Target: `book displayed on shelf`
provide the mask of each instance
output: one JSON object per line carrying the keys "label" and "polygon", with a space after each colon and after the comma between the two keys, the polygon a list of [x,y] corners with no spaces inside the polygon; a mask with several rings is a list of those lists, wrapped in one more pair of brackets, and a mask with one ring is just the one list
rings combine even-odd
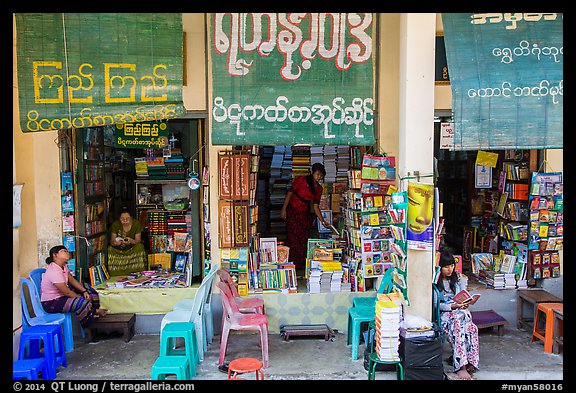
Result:
{"label": "book displayed on shelf", "polygon": [[541,279],[559,276],[560,272],[559,250],[563,250],[563,177],[561,172],[533,172],[531,179],[529,201],[530,214],[528,244],[529,253],[530,275],[531,279]]}

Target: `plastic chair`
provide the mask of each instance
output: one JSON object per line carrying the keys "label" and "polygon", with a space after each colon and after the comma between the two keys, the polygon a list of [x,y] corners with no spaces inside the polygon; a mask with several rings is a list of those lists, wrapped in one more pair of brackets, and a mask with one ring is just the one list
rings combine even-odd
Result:
{"label": "plastic chair", "polygon": [[[381,294],[387,293],[392,290],[393,280],[393,274],[394,268],[388,268],[382,278],[381,282],[376,293]],[[370,307],[374,308],[377,300],[377,295],[372,297],[355,297],[353,300],[353,307]]]}
{"label": "plastic chair", "polygon": [[205,322],[204,315],[204,308],[203,306],[208,283],[211,280],[205,278],[198,289],[195,294],[193,308],[190,310],[174,310],[166,313],[161,322],[161,333],[167,324],[178,322],[192,322],[194,325],[198,351],[199,355],[199,361],[204,361],[204,354],[207,350],[207,343],[206,330],[204,327]]}
{"label": "plastic chair", "polygon": [[232,278],[227,270],[223,269],[219,269],[217,273],[221,281],[227,284],[232,294],[235,299],[239,309],[243,313],[257,313],[264,314],[264,303],[263,299],[257,298],[249,298],[241,297],[238,292],[235,284]]}
{"label": "plastic chair", "polygon": [[242,331],[258,331],[260,336],[260,340],[262,355],[263,368],[267,368],[269,364],[268,343],[268,324],[266,315],[257,313],[251,313],[249,314],[241,313],[233,295],[228,286],[223,282],[218,282],[217,285],[222,294],[222,301],[225,314],[222,323],[222,329],[219,361],[219,365],[223,365],[227,348],[229,335],[231,330]]}
{"label": "plastic chair", "polygon": [[164,380],[167,374],[168,375],[174,374],[178,380],[185,380],[190,379],[189,372],[189,359],[185,356],[159,356],[151,367],[151,380]]}
{"label": "plastic chair", "polygon": [[255,372],[255,380],[264,380],[264,374],[262,370],[263,364],[261,361],[255,358],[237,358],[230,362],[228,369],[228,375],[227,380],[233,380],[240,379],[237,375],[251,372]]}
{"label": "plastic chair", "polygon": [[[206,331],[207,344],[212,344],[214,334],[211,302],[213,283],[213,281],[219,266],[218,264],[213,264],[208,274],[204,277],[203,281],[207,279],[206,285],[208,289],[205,296],[203,315],[204,313],[204,323]],[[193,308],[194,298],[190,299],[183,299],[177,302],[173,307],[173,311],[182,310],[190,310]]]}
{"label": "plastic chair", "polygon": [[441,321],[441,317],[440,304],[441,294],[439,289],[436,284],[433,283],[432,286],[433,293],[432,310],[432,314],[433,322],[436,322],[443,344],[446,340],[446,338],[442,328]]}
{"label": "plastic chair", "polygon": [[[538,303],[531,340],[531,342],[534,342],[536,338],[544,342],[544,353],[552,353],[554,340],[554,309],[563,310],[563,303]],[[540,317],[545,317],[543,329],[539,327],[539,321]]]}
{"label": "plastic chair", "polygon": [[27,278],[20,278],[21,307],[23,315],[22,319],[23,331],[27,330],[31,327],[38,325],[55,324],[61,324],[65,342],[66,352],[69,352],[74,349],[72,326],[70,313],[48,313],[44,310],[40,300],[39,294],[33,281]]}
{"label": "plastic chair", "polygon": [[48,373],[47,369],[46,360],[43,358],[35,358],[33,359],[27,359],[17,360],[13,361],[13,380],[27,379],[28,380],[37,380],[40,372],[45,379]]}
{"label": "plastic chair", "polygon": [[[200,363],[199,356],[198,343],[196,339],[194,322],[173,322],[166,325],[161,331],[159,356],[168,358],[161,363],[163,366],[169,364],[171,360],[177,361],[179,358],[184,357],[188,359],[188,363],[189,370],[184,377],[191,377],[196,375],[196,365]],[[180,338],[184,340],[185,349],[175,349],[175,340]],[[178,361],[177,365],[182,364]]]}
{"label": "plastic chair", "polygon": [[[73,326],[72,313],[63,313],[66,318],[64,329],[64,334],[66,346],[66,351],[69,352],[74,349],[73,330]],[[29,274],[29,278],[33,281],[36,286],[37,292],[40,296],[41,292],[41,284],[42,276],[46,270],[46,268],[37,268],[32,270]],[[85,338],[85,331],[80,324],[80,329],[82,338]]]}
{"label": "plastic chair", "polygon": [[361,324],[365,322],[372,322],[375,318],[375,308],[367,307],[350,307],[348,311],[348,323],[347,340],[347,344],[352,346],[352,360],[358,360],[358,350],[360,343],[360,333]]}
{"label": "plastic chair", "polygon": [[[46,372],[42,379],[51,380],[56,379],[56,370],[58,366],[67,367],[67,363],[61,326],[57,324],[50,325],[36,325],[25,331],[23,331],[20,337],[18,360],[43,358],[46,363]],[[43,343],[44,353],[40,352],[41,341]],[[29,354],[26,354],[26,348],[29,348]]]}

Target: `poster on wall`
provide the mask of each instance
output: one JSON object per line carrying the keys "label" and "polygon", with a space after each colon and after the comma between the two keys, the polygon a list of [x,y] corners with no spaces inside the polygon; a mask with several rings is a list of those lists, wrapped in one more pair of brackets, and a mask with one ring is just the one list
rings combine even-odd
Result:
{"label": "poster on wall", "polygon": [[374,144],[374,72],[376,19],[372,13],[211,13],[209,17],[210,57],[212,65],[212,125],[211,140],[214,145],[293,145],[299,143],[318,145],[346,145],[369,146]]}
{"label": "poster on wall", "polygon": [[429,184],[412,182],[408,182],[408,198],[407,221],[407,238],[408,248],[410,249],[431,251],[433,249],[434,235],[433,215],[434,201],[434,184]]}

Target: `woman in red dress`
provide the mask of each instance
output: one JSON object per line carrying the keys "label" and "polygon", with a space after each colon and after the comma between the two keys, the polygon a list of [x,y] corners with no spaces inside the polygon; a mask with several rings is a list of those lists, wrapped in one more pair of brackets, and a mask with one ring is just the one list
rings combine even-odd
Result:
{"label": "woman in red dress", "polygon": [[286,196],[281,212],[281,217],[286,221],[287,229],[287,244],[290,248],[290,259],[296,266],[297,272],[302,272],[305,268],[305,263],[308,239],[312,225],[310,213],[310,204],[312,201],[314,213],[326,228],[330,223],[324,220],[319,208],[320,200],[323,191],[323,187],[319,182],[323,180],[326,173],[324,166],[320,163],[315,163],[312,167],[311,174],[294,178],[291,187]]}

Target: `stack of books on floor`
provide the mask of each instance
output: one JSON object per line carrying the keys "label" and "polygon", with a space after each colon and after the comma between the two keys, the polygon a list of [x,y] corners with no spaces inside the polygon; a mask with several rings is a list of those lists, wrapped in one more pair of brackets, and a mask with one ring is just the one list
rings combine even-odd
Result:
{"label": "stack of books on floor", "polygon": [[400,361],[398,348],[399,344],[400,307],[395,302],[383,300],[377,300],[375,308],[375,337],[374,348],[380,359],[384,361]]}

